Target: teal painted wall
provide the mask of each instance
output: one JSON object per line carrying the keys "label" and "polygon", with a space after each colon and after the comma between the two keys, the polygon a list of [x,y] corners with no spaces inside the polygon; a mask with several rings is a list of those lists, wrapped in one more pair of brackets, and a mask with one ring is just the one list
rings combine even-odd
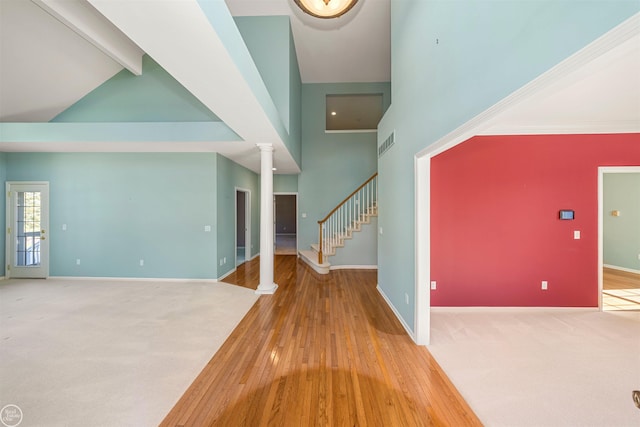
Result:
{"label": "teal painted wall", "polygon": [[[216,208],[216,154],[149,154],[7,153],[7,180],[37,180],[50,182],[50,276],[125,277],[216,279],[217,275],[216,254],[217,213]],[[204,225],[212,225],[211,233],[204,233]],[[139,265],[139,259],[144,259],[144,267]],[[67,227],[66,231],[61,230],[64,223]],[[76,266],[76,258],[82,261]]]}
{"label": "teal painted wall", "polygon": [[[390,102],[390,83],[351,83],[349,84],[303,84],[302,89],[302,160],[302,171],[298,179],[299,203],[299,224],[298,243],[300,249],[308,249],[310,245],[318,241],[318,227],[317,222],[354,190],[377,171],[377,150],[375,133],[325,133],[325,99],[328,94],[382,93],[385,110]],[[302,213],[307,213],[306,219],[301,217]]]}
{"label": "teal painted wall", "polygon": [[[5,251],[6,237],[4,232],[0,232],[0,276],[5,276]],[[6,153],[0,153],[0,185],[4,194],[5,189],[6,177]],[[6,197],[0,197],[0,223],[3,227],[6,223]]]}
{"label": "teal painted wall", "polygon": [[[640,173],[612,173],[604,174],[603,187],[604,196],[603,235],[603,248],[604,264],[640,271]],[[620,211],[620,216],[616,217],[610,214],[615,210]]]}
{"label": "teal painted wall", "polygon": [[294,193],[298,191],[298,175],[273,175],[273,192],[287,192]]}
{"label": "teal painted wall", "polygon": [[287,130],[290,130],[289,73],[289,16],[244,16],[242,17],[234,17],[236,24],[261,76]]}
{"label": "teal painted wall", "polygon": [[[236,188],[241,188],[250,191],[251,217],[251,257],[259,253],[260,247],[260,179],[259,175],[218,154],[217,159],[217,249],[218,277],[222,277],[235,268],[236,244],[236,213],[235,209],[236,197]],[[220,266],[220,260],[226,258],[226,263]]]}
{"label": "teal painted wall", "polygon": [[289,135],[284,142],[295,161],[300,165],[301,114],[300,110],[301,94],[301,81],[297,58],[288,16],[253,16],[234,18],[239,30],[264,83],[277,109],[282,122]]}
{"label": "teal painted wall", "polygon": [[377,266],[377,247],[378,225],[377,217],[372,217],[370,224],[362,224],[360,232],[353,233],[353,238],[347,241],[344,247],[336,249],[336,255],[330,258],[331,266]]}
{"label": "teal painted wall", "polygon": [[297,56],[292,33],[289,25],[289,93],[290,113],[289,138],[285,143],[290,153],[300,167],[302,163],[301,155],[302,133],[302,85]]}
{"label": "teal painted wall", "polygon": [[[395,144],[378,162],[380,205],[379,225],[385,233],[378,236],[378,283],[406,323],[414,326],[415,266],[413,261],[415,241],[414,155],[589,43],[639,10],[640,4],[636,1],[525,1],[513,2],[462,0],[453,2],[441,1],[391,0],[392,44],[392,94],[393,104],[379,125],[379,143],[395,129]],[[404,293],[409,294],[409,304],[404,301]]]}
{"label": "teal painted wall", "polygon": [[263,80],[232,16],[225,2],[221,1],[198,0],[199,5],[212,26],[243,77],[281,138],[287,145],[289,136],[286,128]]}
{"label": "teal painted wall", "polygon": [[206,107],[150,57],[146,55],[143,58],[143,72],[141,76],[135,76],[127,70],[121,71],[54,118],[52,122],[155,122],[159,121],[178,122],[219,121],[221,120]]}

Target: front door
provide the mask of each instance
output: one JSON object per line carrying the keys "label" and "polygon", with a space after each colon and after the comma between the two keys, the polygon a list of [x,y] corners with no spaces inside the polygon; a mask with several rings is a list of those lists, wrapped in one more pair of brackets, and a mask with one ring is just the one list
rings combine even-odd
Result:
{"label": "front door", "polygon": [[49,186],[48,182],[7,182],[7,205],[6,254],[6,276],[13,278],[47,278],[49,273],[49,251],[48,212]]}

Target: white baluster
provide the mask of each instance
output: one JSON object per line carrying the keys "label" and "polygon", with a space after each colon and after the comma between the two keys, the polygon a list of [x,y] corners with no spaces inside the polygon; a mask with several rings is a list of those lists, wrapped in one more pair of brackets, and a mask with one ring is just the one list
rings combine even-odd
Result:
{"label": "white baluster", "polygon": [[365,213],[368,213],[369,205],[370,207],[370,198],[369,189],[367,185],[365,189],[365,190],[367,201],[365,211]]}
{"label": "white baluster", "polygon": [[340,209],[339,220],[339,229],[340,227],[339,238],[341,241],[344,236],[343,231],[343,208],[342,205]]}

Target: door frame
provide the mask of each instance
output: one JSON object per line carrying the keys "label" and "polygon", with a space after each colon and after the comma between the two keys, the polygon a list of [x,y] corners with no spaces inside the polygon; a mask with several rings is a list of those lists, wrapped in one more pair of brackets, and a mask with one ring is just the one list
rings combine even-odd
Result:
{"label": "door frame", "polygon": [[[10,195],[12,190],[12,186],[35,185],[44,186],[46,189],[46,207],[44,219],[41,223],[41,228],[48,232],[50,231],[49,222],[49,203],[50,187],[48,181],[6,181],[5,186],[6,213],[5,220],[5,274],[6,278],[12,278],[12,261],[14,249],[13,239],[13,234],[9,235],[8,231],[11,228],[15,232],[13,225],[14,214],[12,201]],[[48,278],[50,270],[50,237],[50,232],[45,239],[41,239],[40,244],[45,250],[41,250],[41,266],[44,271],[44,278]],[[46,256],[42,257],[43,252]]]}
{"label": "door frame", "polygon": [[234,200],[235,211],[234,218],[234,249],[234,270],[237,266],[237,253],[238,247],[237,240],[237,228],[238,210],[237,193],[240,192],[244,193],[245,197],[245,263],[251,259],[251,190],[239,187],[235,187]]}
{"label": "door frame", "polygon": [[276,247],[276,207],[275,209],[276,201],[276,196],[287,195],[291,195],[295,196],[295,207],[296,229],[296,256],[298,253],[298,233],[299,228],[298,205],[299,200],[298,192],[273,192],[274,200],[274,242],[274,254]]}
{"label": "door frame", "polygon": [[598,307],[601,312],[603,309],[603,278],[604,256],[604,243],[603,245],[604,233],[604,174],[627,173],[640,173],[640,166],[603,166],[598,168],[598,252]]}

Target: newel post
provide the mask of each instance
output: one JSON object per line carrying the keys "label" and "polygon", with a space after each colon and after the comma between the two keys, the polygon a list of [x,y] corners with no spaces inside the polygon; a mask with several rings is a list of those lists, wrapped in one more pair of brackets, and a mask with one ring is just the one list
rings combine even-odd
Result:
{"label": "newel post", "polygon": [[318,263],[321,264],[323,263],[323,235],[322,231],[323,227],[323,223],[322,221],[318,221],[319,227],[319,238],[318,259]]}

